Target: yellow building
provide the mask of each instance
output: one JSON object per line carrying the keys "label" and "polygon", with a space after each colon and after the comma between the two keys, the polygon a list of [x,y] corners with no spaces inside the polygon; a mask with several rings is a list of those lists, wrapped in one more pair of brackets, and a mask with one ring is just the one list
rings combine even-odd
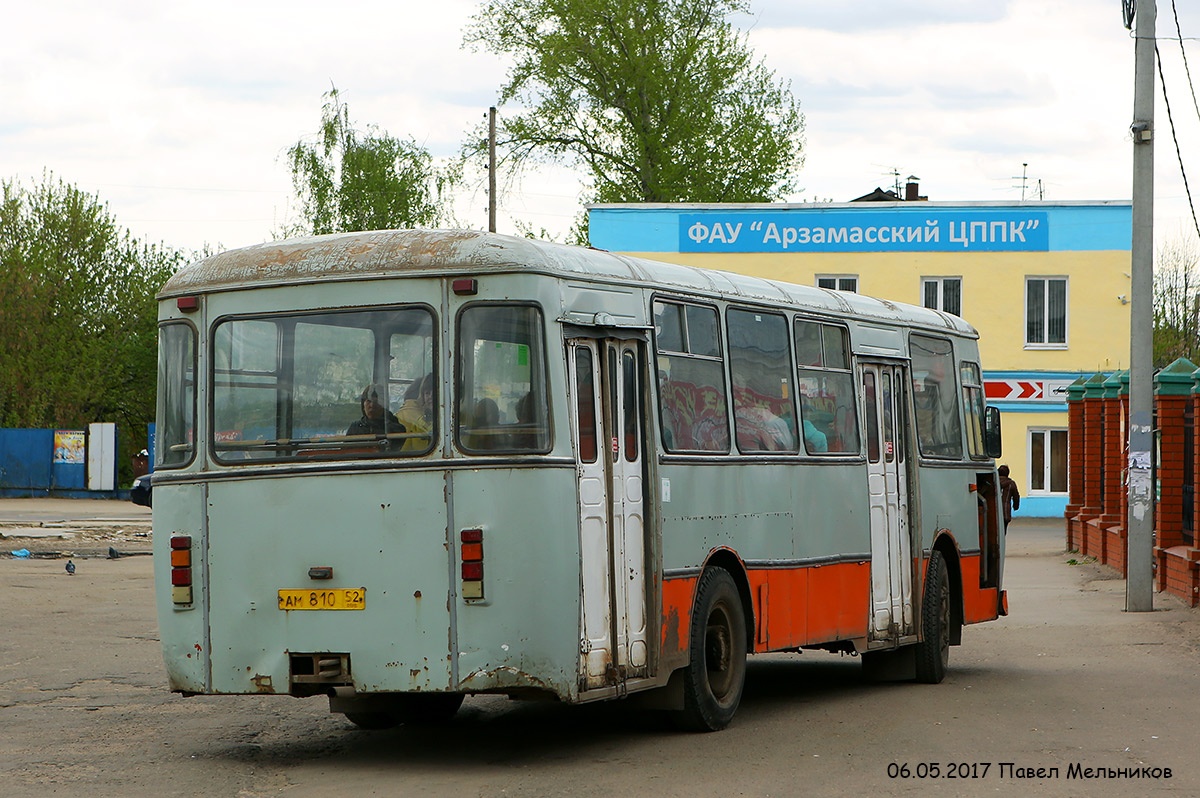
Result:
{"label": "yellow building", "polygon": [[589,206],[589,234],[594,247],[647,258],[865,294],[935,308],[961,316],[978,329],[988,401],[1003,411],[1005,457],[1023,496],[1019,515],[1062,516],[1067,500],[1066,386],[1079,376],[1129,367],[1131,205],[1127,202],[1079,202],[965,203],[901,201],[827,204],[615,204]]}

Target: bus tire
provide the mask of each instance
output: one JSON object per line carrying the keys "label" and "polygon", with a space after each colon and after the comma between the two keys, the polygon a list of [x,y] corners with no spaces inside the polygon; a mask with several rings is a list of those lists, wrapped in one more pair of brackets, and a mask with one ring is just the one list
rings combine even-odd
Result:
{"label": "bus tire", "polygon": [[940,683],[944,678],[948,664],[950,640],[950,594],[948,570],[942,553],[935,549],[931,554],[927,567],[922,604],[922,641],[916,646],[916,679],[920,682],[932,684]]}
{"label": "bus tire", "polygon": [[678,725],[684,729],[694,731],[715,731],[725,728],[731,721],[739,705],[743,690],[746,666],[747,644],[745,617],[739,592],[730,574],[722,568],[709,568],[701,575],[690,625],[689,650],[690,660],[683,673],[684,708],[675,715]]}

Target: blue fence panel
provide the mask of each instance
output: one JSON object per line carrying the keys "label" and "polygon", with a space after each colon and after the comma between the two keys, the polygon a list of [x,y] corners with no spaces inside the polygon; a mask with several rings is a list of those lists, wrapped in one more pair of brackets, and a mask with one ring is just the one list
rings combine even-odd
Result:
{"label": "blue fence panel", "polygon": [[52,481],[51,471],[53,456],[54,431],[41,429],[0,429],[0,488],[29,489],[48,489]]}

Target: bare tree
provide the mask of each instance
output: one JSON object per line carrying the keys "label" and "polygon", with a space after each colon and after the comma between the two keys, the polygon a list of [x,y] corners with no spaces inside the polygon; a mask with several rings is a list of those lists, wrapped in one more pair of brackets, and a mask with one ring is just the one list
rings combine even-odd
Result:
{"label": "bare tree", "polygon": [[1161,246],[1157,254],[1154,281],[1154,364],[1157,369],[1167,365],[1180,357],[1185,357],[1194,362],[1200,354],[1200,247],[1192,235],[1181,233]]}

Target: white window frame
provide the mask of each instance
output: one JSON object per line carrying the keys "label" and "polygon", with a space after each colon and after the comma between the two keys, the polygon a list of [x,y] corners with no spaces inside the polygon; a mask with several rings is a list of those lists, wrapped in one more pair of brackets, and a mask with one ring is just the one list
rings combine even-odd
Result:
{"label": "white window frame", "polygon": [[[1024,348],[1032,350],[1064,350],[1069,348],[1069,337],[1070,321],[1069,317],[1070,299],[1069,277],[1061,275],[1027,275],[1024,280],[1022,297],[1023,313],[1023,328]],[[1029,283],[1032,279],[1044,281],[1043,307],[1048,312],[1049,305],[1049,286],[1052,281],[1061,281],[1064,285],[1064,340],[1060,342],[1036,342],[1028,340],[1029,324],[1029,312],[1028,301]],[[1049,327],[1047,312],[1043,322],[1043,332],[1047,335]]]}
{"label": "white window frame", "polygon": [[[832,290],[838,290],[858,293],[859,275],[855,274],[817,274],[814,278],[814,285],[820,287],[820,280],[833,280],[838,287]],[[843,281],[853,281],[853,288],[848,288],[842,287]]]}
{"label": "white window frame", "polygon": [[[927,276],[921,278],[919,304],[926,307],[925,302],[927,284],[933,284],[937,286],[936,306],[932,309],[940,310],[961,317],[963,316],[963,293],[962,288],[963,280],[960,274],[959,276]],[[957,281],[959,289],[959,308],[957,312],[945,309],[945,297],[944,290],[946,281]]]}
{"label": "white window frame", "polygon": [[[1051,449],[1052,433],[1068,433],[1067,427],[1031,427],[1027,429],[1027,447],[1026,451],[1027,477],[1026,494],[1032,496],[1049,496],[1060,497],[1069,495],[1069,455],[1063,458],[1064,466],[1066,470],[1067,489],[1062,491],[1055,491],[1048,489],[1052,482],[1052,468],[1054,457]],[[1044,450],[1045,461],[1042,466],[1043,484],[1045,488],[1038,490],[1033,489],[1034,471],[1032,438],[1037,434],[1044,435]],[[1068,445],[1065,437],[1062,445]]]}

